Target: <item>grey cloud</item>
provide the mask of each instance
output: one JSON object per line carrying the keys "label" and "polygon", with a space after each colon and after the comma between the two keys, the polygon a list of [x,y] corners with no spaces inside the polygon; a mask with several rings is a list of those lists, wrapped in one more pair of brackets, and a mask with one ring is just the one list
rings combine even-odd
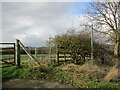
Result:
{"label": "grey cloud", "polygon": [[[47,3],[40,2],[32,3],[28,2],[18,3],[20,2],[14,3],[4,2],[2,6],[3,19],[2,24],[3,22],[3,41],[7,42],[8,41],[13,41],[17,38],[22,40],[26,45],[31,45],[29,44],[36,45],[41,45],[39,46],[45,45],[45,41],[49,36],[49,34],[56,34],[64,31],[66,27],[68,27],[70,26],[72,21],[71,17],[74,17],[69,14],[73,11],[73,10],[75,3],[53,3],[55,2]],[[23,35],[24,37],[24,38],[22,37]]]}

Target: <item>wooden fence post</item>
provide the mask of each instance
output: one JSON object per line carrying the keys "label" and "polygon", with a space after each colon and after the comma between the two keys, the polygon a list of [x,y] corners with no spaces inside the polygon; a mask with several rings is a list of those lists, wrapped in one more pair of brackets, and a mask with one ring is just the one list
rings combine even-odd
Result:
{"label": "wooden fence post", "polygon": [[15,42],[14,44],[14,66],[16,62],[16,51]]}
{"label": "wooden fence post", "polygon": [[[31,58],[29,56],[28,58],[28,65],[29,67],[30,63]],[[31,52],[31,47],[29,45],[29,49],[28,47],[30,54]]]}
{"label": "wooden fence post", "polygon": [[37,47],[35,47],[35,58],[37,58]]}
{"label": "wooden fence post", "polygon": [[66,63],[66,54],[64,52],[64,58]]}
{"label": "wooden fence post", "polygon": [[16,39],[16,64],[19,68],[20,66],[20,48],[19,41],[20,40]]}
{"label": "wooden fence post", "polygon": [[59,56],[58,45],[56,45],[56,60],[59,64]]}

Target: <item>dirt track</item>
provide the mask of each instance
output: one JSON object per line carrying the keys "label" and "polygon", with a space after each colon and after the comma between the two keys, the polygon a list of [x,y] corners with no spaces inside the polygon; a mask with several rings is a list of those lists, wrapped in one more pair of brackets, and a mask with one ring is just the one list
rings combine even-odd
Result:
{"label": "dirt track", "polygon": [[2,86],[3,84],[2,88],[74,88],[72,86],[64,85],[56,82],[44,80],[37,80],[23,79],[11,79],[11,80],[4,82],[3,82]]}

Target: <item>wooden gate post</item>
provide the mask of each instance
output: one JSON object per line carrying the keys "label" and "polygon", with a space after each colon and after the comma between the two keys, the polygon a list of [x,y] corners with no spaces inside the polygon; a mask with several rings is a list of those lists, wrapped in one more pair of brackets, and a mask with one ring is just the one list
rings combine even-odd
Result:
{"label": "wooden gate post", "polygon": [[19,41],[20,40],[16,39],[16,64],[19,68],[20,66],[20,48]]}

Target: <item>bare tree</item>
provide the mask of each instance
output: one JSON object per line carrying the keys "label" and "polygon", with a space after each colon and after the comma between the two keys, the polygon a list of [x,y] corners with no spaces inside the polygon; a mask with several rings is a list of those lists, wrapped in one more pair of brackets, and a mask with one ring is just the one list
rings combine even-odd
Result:
{"label": "bare tree", "polygon": [[[110,39],[109,37],[109,40],[113,41],[114,45],[114,54],[117,58],[118,57],[120,50],[119,52],[120,46],[120,1],[118,2],[92,2],[91,1],[90,6],[87,10],[87,14],[91,15],[89,16],[92,17],[93,20],[97,22],[96,23],[99,27],[100,25],[99,29],[96,30],[97,32],[107,34],[105,35],[109,35]],[[101,30],[100,27],[104,27],[104,31],[103,28]]]}

